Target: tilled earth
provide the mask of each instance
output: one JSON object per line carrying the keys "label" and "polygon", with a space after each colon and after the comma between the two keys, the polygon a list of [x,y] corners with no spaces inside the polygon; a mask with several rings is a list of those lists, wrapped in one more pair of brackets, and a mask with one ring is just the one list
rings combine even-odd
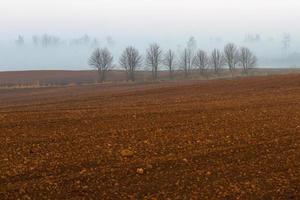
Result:
{"label": "tilled earth", "polygon": [[145,84],[101,85],[24,89],[0,89],[0,199],[181,199],[300,199],[300,75],[282,75],[271,77],[258,77],[230,80],[192,81]]}

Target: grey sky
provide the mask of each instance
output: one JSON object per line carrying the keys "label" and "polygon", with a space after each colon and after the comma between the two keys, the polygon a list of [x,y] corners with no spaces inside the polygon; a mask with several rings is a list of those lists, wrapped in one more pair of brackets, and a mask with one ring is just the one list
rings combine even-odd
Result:
{"label": "grey sky", "polygon": [[[189,36],[194,35],[198,42],[198,46],[205,48],[212,47],[216,44],[209,44],[211,38],[222,38],[224,42],[231,41],[240,43],[247,33],[260,34],[266,42],[276,38],[278,48],[283,33],[289,33],[294,41],[300,41],[298,24],[300,20],[300,0],[294,0],[2,0],[0,8],[0,44],[8,41],[13,42],[20,33],[29,41],[34,34],[40,35],[46,33],[52,34],[67,39],[81,36],[87,34],[102,39],[109,35],[116,41],[118,49],[132,43],[138,46],[143,47],[154,40],[173,47],[183,45]],[[3,62],[0,65],[7,65],[14,62]],[[82,58],[80,65],[87,62]],[[6,55],[4,60],[9,61]],[[299,49],[296,45],[293,49]],[[256,48],[259,54],[260,48]],[[275,46],[270,46],[271,50]],[[21,65],[17,63],[12,65]]]}
{"label": "grey sky", "polygon": [[[78,32],[103,32],[110,34],[124,32],[124,34],[137,34],[142,33],[149,34],[177,34],[173,32],[188,34],[203,32],[210,34],[222,31],[226,34],[230,33],[235,34],[242,32],[256,31],[271,33],[275,31],[283,31],[294,33],[299,33],[297,26],[292,25],[300,21],[300,1],[294,0],[6,0],[2,0],[0,10],[0,19],[1,27],[5,27],[1,32],[8,35],[15,33],[45,32],[46,31],[58,34],[68,34],[72,35]],[[160,33],[153,27],[158,25]]]}

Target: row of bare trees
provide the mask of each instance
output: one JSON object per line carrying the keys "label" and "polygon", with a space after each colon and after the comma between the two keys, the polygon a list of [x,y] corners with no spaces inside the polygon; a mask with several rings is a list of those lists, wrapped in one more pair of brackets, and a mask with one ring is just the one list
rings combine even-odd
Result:
{"label": "row of bare trees", "polygon": [[[223,51],[215,49],[209,54],[203,50],[199,50],[195,52],[192,48],[185,48],[178,57],[175,52],[169,48],[165,53],[157,43],[152,43],[146,51],[145,62],[146,69],[151,69],[153,81],[158,79],[158,72],[163,69],[163,67],[169,71],[169,78],[174,79],[174,72],[177,68],[183,70],[185,78],[187,78],[193,70],[198,70],[201,75],[204,75],[210,69],[216,74],[218,74],[227,66],[232,74],[237,68],[237,66],[243,68],[243,73],[248,74],[248,71],[256,65],[257,61],[256,57],[248,48],[244,47],[238,48],[234,43],[230,43],[225,46]],[[129,45],[122,53],[119,60],[119,64],[125,71],[127,75],[127,81],[135,81],[135,72],[143,64],[143,58],[137,49]],[[99,82],[105,81],[107,72],[114,68],[113,61],[114,59],[110,51],[106,48],[101,49],[97,48],[92,54],[89,60],[89,65],[93,66],[98,71],[99,77]]]}

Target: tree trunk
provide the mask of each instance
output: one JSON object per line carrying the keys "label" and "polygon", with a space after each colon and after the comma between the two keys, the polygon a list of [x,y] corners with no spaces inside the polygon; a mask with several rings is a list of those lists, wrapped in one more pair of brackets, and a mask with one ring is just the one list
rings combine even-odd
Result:
{"label": "tree trunk", "polygon": [[171,81],[173,78],[173,72],[171,68],[169,70],[169,77]]}
{"label": "tree trunk", "polygon": [[98,69],[98,83],[102,83],[103,82],[102,78],[103,74],[102,76],[102,70],[100,69]]}

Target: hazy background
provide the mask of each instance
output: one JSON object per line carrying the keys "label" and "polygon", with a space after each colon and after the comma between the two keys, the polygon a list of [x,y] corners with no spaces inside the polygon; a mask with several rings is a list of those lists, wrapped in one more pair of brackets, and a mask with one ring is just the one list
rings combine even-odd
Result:
{"label": "hazy background", "polygon": [[258,56],[260,66],[275,67],[291,67],[300,66],[300,31],[299,27],[300,15],[300,1],[293,0],[151,0],[11,0],[1,2],[0,11],[0,71],[43,69],[68,69],[73,70],[88,69],[87,60],[93,49],[97,47],[108,47],[113,53],[117,63],[120,52],[128,45],[133,45],[144,52],[149,43],[156,42],[160,43],[163,48],[171,48],[177,51],[185,47],[187,40],[192,36],[196,38],[198,48],[209,51],[213,48],[222,48],[228,42],[234,42],[238,45],[250,47]]}

